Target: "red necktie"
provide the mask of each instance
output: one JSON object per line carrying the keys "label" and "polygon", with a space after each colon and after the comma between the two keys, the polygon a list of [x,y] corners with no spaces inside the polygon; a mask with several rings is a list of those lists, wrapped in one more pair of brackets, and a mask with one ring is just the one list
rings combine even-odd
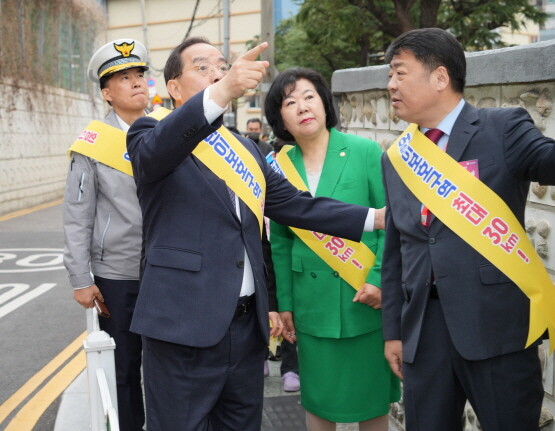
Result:
{"label": "red necktie", "polygon": [[[440,139],[445,133],[439,129],[430,129],[425,132],[425,136],[433,142],[437,144]],[[422,224],[429,228],[431,221],[432,217],[432,213],[428,210],[429,209],[422,204],[421,217]]]}
{"label": "red necktie", "polygon": [[425,134],[426,137],[436,144],[437,144],[439,140],[444,134],[444,132],[439,129],[429,129]]}

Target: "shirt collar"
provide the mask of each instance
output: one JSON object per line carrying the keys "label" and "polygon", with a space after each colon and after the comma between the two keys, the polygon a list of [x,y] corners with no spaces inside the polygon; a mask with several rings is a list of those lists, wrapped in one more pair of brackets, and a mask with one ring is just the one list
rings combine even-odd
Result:
{"label": "shirt collar", "polygon": [[126,133],[127,133],[130,127],[127,123],[118,116],[117,113],[114,112],[115,115],[117,119],[121,129]]}
{"label": "shirt collar", "polygon": [[[456,121],[459,115],[463,108],[465,103],[464,99],[461,99],[455,108],[448,114],[443,119],[436,128],[444,132],[445,135],[449,136]],[[420,127],[422,133],[428,132],[429,128]]]}

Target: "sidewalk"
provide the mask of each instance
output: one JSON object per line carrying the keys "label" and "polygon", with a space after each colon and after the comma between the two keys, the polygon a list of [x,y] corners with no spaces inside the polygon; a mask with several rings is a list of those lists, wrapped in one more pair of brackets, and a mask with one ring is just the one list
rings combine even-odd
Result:
{"label": "sidewalk", "polygon": [[[270,367],[270,376],[265,379],[264,398],[264,408],[262,422],[262,431],[305,431],[304,416],[304,411],[299,402],[299,393],[288,393],[283,391],[279,368],[281,361],[269,361]],[[91,427],[86,370],[65,390],[62,397],[55,424],[54,431],[90,431]],[[336,431],[358,431],[358,424],[339,424]],[[397,431],[391,425],[389,431]]]}

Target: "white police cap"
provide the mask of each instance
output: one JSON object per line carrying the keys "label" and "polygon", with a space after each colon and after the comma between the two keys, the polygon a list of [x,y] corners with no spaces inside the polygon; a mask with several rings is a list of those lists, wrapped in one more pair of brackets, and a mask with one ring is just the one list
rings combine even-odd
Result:
{"label": "white police cap", "polygon": [[132,39],[118,39],[106,44],[97,50],[89,62],[88,71],[88,75],[91,80],[95,82],[99,82],[100,78],[116,72],[135,67],[140,67],[144,70],[149,70],[146,61],[147,55],[147,51],[144,45],[136,40]]}

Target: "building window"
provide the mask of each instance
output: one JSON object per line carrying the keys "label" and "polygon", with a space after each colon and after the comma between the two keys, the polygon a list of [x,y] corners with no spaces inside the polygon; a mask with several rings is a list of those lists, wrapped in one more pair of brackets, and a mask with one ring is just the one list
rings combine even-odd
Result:
{"label": "building window", "polygon": [[93,44],[97,34],[104,24],[101,1],[93,2],[89,1],[77,2],[73,0],[58,0],[54,2],[39,2],[15,0],[0,0],[0,33],[3,39],[0,49],[0,58],[2,58],[2,74],[17,79],[39,84],[59,87],[86,94],[91,85],[86,75],[88,61],[94,50]]}
{"label": "building window", "polygon": [[258,92],[254,92],[250,93],[246,93],[245,97],[248,109],[260,108],[260,93]]}

